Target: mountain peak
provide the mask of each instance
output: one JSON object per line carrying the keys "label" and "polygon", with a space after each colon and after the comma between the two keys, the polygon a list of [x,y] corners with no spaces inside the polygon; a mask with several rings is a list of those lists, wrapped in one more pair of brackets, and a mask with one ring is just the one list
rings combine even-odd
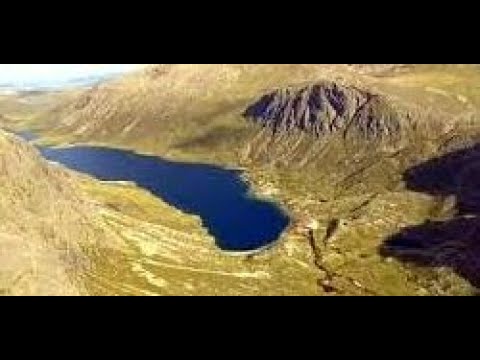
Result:
{"label": "mountain peak", "polygon": [[341,132],[346,136],[353,130],[363,138],[374,139],[398,137],[402,129],[401,114],[386,97],[352,86],[343,85],[328,81],[322,81],[314,84],[298,88],[283,88],[265,95],[246,110],[244,116],[272,129],[274,133],[300,130],[319,138]]}

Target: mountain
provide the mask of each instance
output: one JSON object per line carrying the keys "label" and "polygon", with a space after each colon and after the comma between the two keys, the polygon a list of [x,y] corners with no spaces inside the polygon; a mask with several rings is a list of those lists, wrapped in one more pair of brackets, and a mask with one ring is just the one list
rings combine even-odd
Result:
{"label": "mountain", "polygon": [[[446,217],[455,218],[455,196],[448,199],[411,186],[407,174],[412,169],[451,152],[467,148],[478,141],[480,131],[478,116],[480,94],[477,84],[480,79],[478,67],[474,65],[385,64],[277,65],[214,65],[175,64],[153,66],[142,72],[101,84],[58,104],[54,110],[38,115],[35,122],[48,142],[57,144],[88,143],[120,147],[171,158],[244,167],[249,180],[257,191],[274,193],[278,201],[285,205],[296,221],[284,235],[285,242],[277,249],[294,262],[299,247],[299,256],[316,269],[316,280],[308,285],[318,288],[319,293],[404,295],[419,294],[449,295],[474,293],[476,283],[470,276],[456,270],[458,266],[440,266],[436,263],[417,265],[391,251],[385,250],[386,243],[402,229]],[[304,224],[315,223],[314,231]]]}
{"label": "mountain", "polygon": [[274,133],[285,131],[303,131],[318,138],[340,133],[346,138],[352,131],[358,136],[371,140],[378,140],[385,139],[390,141],[401,136],[403,128],[402,117],[407,118],[408,114],[401,115],[385,97],[356,88],[339,85],[333,82],[323,82],[296,89],[282,89],[266,95],[247,109],[244,116],[252,118],[264,126],[272,129]]}
{"label": "mountain", "polygon": [[[207,135],[206,130],[222,132],[224,136],[241,136],[244,130],[244,124],[228,121],[223,117],[225,113],[235,114],[240,111],[262,91],[291,82],[302,82],[342,73],[348,74],[349,70],[346,66],[298,65],[201,65],[177,64],[154,66],[140,73],[126,76],[121,79],[94,87],[72,102],[60,105],[54,112],[48,113],[44,120],[54,128],[55,135],[75,136],[79,140],[86,139],[124,144],[128,143],[152,152],[168,152],[176,149],[196,135]],[[148,138],[142,135],[149,133]]]}
{"label": "mountain", "polygon": [[[52,112],[48,112],[42,120],[49,131],[57,137],[75,138],[79,141],[92,140],[130,146],[143,151],[161,154],[178,154],[190,152],[190,147],[197,147],[206,139],[217,139],[220,152],[229,146],[231,141],[250,135],[250,127],[239,119],[246,108],[256,103],[264,96],[285,88],[308,86],[321,81],[330,81],[348,88],[356,87],[384,98],[388,97],[389,106],[409,105],[426,116],[430,113],[456,113],[464,107],[461,102],[441,90],[451,74],[472,83],[472,77],[468,78],[468,72],[476,70],[453,67],[447,71],[434,67],[407,67],[408,71],[397,72],[388,67],[393,72],[390,77],[383,66],[382,76],[378,77],[376,72],[366,71],[365,65],[222,65],[173,64],[152,66],[144,71],[93,87],[82,95],[60,105]],[[435,88],[435,81],[439,83],[440,88]]]}

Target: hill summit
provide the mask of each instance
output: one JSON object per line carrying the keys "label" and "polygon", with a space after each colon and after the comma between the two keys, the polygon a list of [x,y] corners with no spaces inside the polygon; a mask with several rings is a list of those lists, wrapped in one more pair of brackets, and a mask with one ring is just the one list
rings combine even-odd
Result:
{"label": "hill summit", "polygon": [[324,81],[300,88],[285,88],[270,93],[262,97],[245,111],[244,116],[250,118],[266,127],[270,127],[275,132],[300,130],[311,134],[317,137],[321,137],[340,132],[346,135],[353,130],[362,137],[369,139],[389,139],[399,137],[402,130],[402,115],[385,97],[351,86],[340,85],[333,82]]}

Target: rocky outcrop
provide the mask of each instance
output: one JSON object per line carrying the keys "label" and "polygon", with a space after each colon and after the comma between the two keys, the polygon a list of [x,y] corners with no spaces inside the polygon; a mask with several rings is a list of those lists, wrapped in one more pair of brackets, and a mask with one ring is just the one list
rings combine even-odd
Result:
{"label": "rocky outcrop", "polygon": [[278,90],[264,96],[245,111],[244,116],[254,121],[272,129],[274,133],[299,130],[318,137],[323,137],[338,133],[345,135],[354,134],[369,139],[387,139],[398,138],[402,131],[402,115],[386,98],[352,86],[345,86],[330,82],[322,82],[300,88],[287,88]]}

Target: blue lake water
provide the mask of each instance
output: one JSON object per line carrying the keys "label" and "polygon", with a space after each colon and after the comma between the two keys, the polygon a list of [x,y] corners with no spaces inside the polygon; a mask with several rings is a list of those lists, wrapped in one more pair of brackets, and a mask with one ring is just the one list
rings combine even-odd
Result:
{"label": "blue lake water", "polygon": [[[289,218],[276,204],[250,195],[248,185],[241,179],[241,172],[210,165],[174,162],[151,156],[138,155],[132,152],[108,148],[79,146],[68,148],[55,148],[43,147],[39,149],[45,158],[62,164],[71,169],[88,174],[105,181],[132,181],[174,207],[187,213],[198,215],[202,220],[204,225],[215,238],[218,246],[223,250],[238,251],[254,250],[274,243],[289,224]],[[22,138],[29,140],[34,138],[31,134],[21,133]]]}

